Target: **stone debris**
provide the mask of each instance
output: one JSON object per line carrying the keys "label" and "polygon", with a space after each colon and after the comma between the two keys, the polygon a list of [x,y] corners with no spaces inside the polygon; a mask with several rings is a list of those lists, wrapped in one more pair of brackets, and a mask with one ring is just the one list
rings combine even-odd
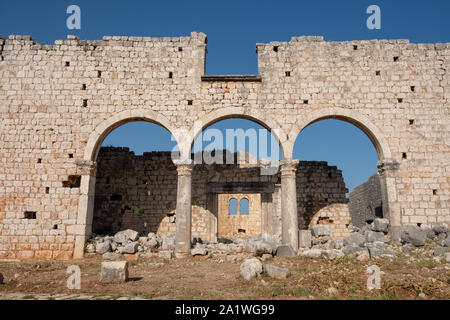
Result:
{"label": "stone debris", "polygon": [[264,267],[264,271],[271,277],[277,279],[284,279],[288,278],[291,274],[289,270],[290,269],[280,267],[273,265],[269,264],[265,264]]}
{"label": "stone debris", "polygon": [[279,245],[276,251],[276,255],[279,257],[293,257],[297,255],[290,245]]}
{"label": "stone debris", "polygon": [[128,277],[128,261],[112,261],[114,262],[108,261],[110,262],[102,262],[101,267],[101,281],[106,283],[115,282],[123,282],[127,281]]}
{"label": "stone debris", "polygon": [[240,273],[243,278],[248,281],[249,281],[255,278],[261,274],[263,270],[263,266],[260,260],[256,258],[249,258],[244,260],[242,264],[240,266]]}

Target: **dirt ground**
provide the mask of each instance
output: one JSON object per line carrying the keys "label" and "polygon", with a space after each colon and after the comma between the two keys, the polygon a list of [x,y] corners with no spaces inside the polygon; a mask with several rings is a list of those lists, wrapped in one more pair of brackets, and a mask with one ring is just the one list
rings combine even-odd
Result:
{"label": "dirt ground", "polygon": [[[81,260],[59,261],[0,262],[0,272],[4,277],[4,284],[0,284],[0,299],[52,299],[56,297],[71,299],[129,299],[136,297],[143,299],[371,299],[450,299],[450,263],[436,262],[430,257],[417,256],[409,257],[401,254],[392,259],[385,258],[360,262],[354,257],[346,257],[335,260],[318,259],[314,260],[302,257],[288,258],[275,258],[265,262],[290,269],[292,275],[284,280],[273,279],[264,274],[258,278],[248,282],[239,275],[240,262],[230,262],[225,259],[197,257],[169,260],[154,258],[129,261],[129,281],[121,284],[105,284],[100,282],[100,273],[101,257],[86,258]],[[66,272],[67,267],[74,264],[81,268],[81,290],[67,290],[66,283],[69,276]],[[367,268],[371,265],[377,265],[383,273],[381,277],[381,289],[369,291],[366,285],[368,277]]]}

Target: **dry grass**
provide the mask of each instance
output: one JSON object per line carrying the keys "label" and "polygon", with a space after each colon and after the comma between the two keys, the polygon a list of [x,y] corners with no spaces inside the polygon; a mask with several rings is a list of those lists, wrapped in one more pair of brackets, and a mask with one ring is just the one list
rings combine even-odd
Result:
{"label": "dry grass", "polygon": [[[83,293],[101,299],[105,296],[111,298],[123,296],[138,296],[148,299],[160,298],[175,299],[417,299],[421,293],[428,299],[450,299],[450,277],[449,264],[435,262],[430,258],[417,257],[417,262],[401,255],[393,259],[381,259],[361,262],[351,257],[330,261],[322,259],[314,260],[299,257],[293,258],[276,258],[268,263],[289,268],[292,274],[287,280],[275,280],[263,274],[260,278],[246,283],[239,275],[239,263],[233,263],[216,259],[191,258],[183,260],[164,260],[156,258],[147,260],[130,261],[129,272],[131,279],[124,284],[104,284],[99,281],[100,265],[102,261],[101,257],[72,261],[0,262],[0,272],[4,275],[6,284],[0,285],[0,294],[20,292],[28,299],[32,299],[34,294]],[[82,274],[81,290],[75,291],[66,288],[67,277],[66,268],[73,263],[80,266]],[[367,277],[366,270],[368,266],[376,264],[383,272],[380,290],[367,290],[366,285]],[[331,287],[336,288],[338,293],[329,295],[326,290]]]}

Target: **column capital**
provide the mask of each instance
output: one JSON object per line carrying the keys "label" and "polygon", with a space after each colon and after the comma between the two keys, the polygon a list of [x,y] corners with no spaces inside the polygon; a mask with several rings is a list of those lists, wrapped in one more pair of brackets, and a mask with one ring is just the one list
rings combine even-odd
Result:
{"label": "column capital", "polygon": [[379,161],[378,160],[377,166],[379,175],[380,174],[382,174],[386,172],[387,171],[395,171],[399,170],[399,166],[400,166],[399,162],[393,159],[383,159]]}
{"label": "column capital", "polygon": [[176,165],[179,177],[180,176],[189,176],[193,173],[192,172],[194,166],[194,162],[190,159],[185,159],[187,160],[174,160],[174,164]]}
{"label": "column capital", "polygon": [[280,161],[280,165],[281,173],[282,176],[295,176],[299,162],[299,160],[293,160],[289,159],[291,160],[284,160]]}

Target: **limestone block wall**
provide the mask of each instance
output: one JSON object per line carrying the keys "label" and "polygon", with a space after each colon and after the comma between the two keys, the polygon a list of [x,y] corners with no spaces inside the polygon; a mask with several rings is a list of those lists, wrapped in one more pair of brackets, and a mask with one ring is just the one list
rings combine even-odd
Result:
{"label": "limestone block wall", "polygon": [[308,227],[311,228],[318,225],[325,225],[329,227],[330,231],[330,236],[334,239],[341,239],[346,237],[353,232],[351,218],[348,205],[341,203],[335,203],[324,207],[320,209],[315,213],[310,222]]}
{"label": "limestone block wall", "polygon": [[353,226],[361,227],[365,225],[367,221],[373,221],[377,217],[383,217],[382,206],[381,191],[380,178],[376,173],[367,180],[367,181],[360,185],[355,187],[353,191],[349,193],[349,199],[348,206]]}
{"label": "limestone block wall", "polygon": [[[117,126],[130,121],[145,120],[161,124],[174,134],[184,158],[189,158],[194,137],[212,122],[231,117],[240,117],[256,121],[273,132],[280,142],[284,159],[291,159],[295,138],[308,124],[322,119],[333,118],[349,121],[363,130],[373,142],[379,155],[383,211],[389,218],[393,227],[411,223],[434,224],[439,222],[450,223],[449,99],[450,44],[414,44],[406,40],[382,40],[329,42],[320,37],[293,37],[291,41],[257,44],[259,77],[235,79],[205,78],[206,34],[194,32],[188,36],[167,38],[105,36],[102,40],[86,41],[70,36],[51,45],[36,44],[29,36],[10,36],[0,42],[0,259],[50,258],[67,259],[81,253],[86,238],[91,233],[97,151],[106,135]],[[198,223],[206,228],[207,220],[199,219]]]}

